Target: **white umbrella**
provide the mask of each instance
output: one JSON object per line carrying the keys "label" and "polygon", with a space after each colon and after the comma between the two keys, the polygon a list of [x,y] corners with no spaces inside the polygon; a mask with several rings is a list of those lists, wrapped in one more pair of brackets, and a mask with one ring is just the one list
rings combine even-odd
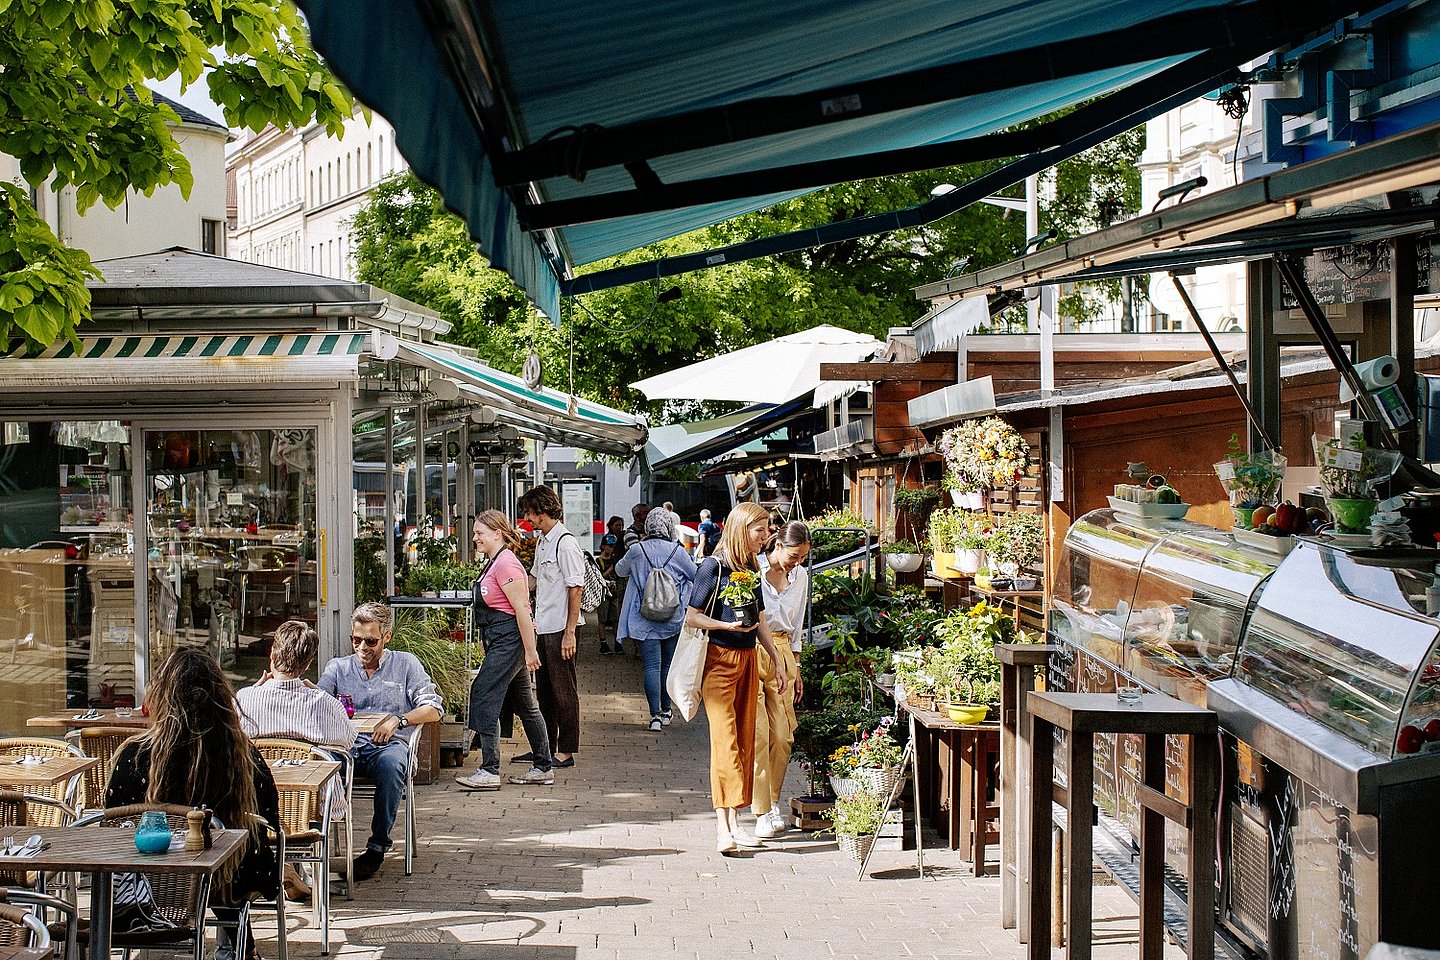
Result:
{"label": "white umbrella", "polygon": [[807,394],[820,384],[819,367],[821,363],[858,362],[869,358],[885,346],[882,342],[867,334],[856,333],[830,325],[821,326],[712,358],[630,384],[652,400],[684,399],[782,404]]}

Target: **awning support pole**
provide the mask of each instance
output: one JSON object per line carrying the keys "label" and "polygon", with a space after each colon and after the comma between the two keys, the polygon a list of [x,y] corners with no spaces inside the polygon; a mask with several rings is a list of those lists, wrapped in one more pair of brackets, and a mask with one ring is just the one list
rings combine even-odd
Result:
{"label": "awning support pole", "polygon": [[385,496],[384,519],[385,526],[383,540],[385,545],[386,597],[396,595],[395,570],[395,533],[396,519],[394,489],[394,470],[395,412],[393,407],[386,407],[385,412],[384,441],[385,451]]}
{"label": "awning support pole", "polygon": [[1270,449],[1275,450],[1279,448],[1256,414],[1248,399],[1244,388],[1240,383],[1229,365],[1202,319],[1188,292],[1178,276],[1171,274],[1170,278],[1191,318],[1221,370],[1227,378],[1241,404],[1252,427]]}
{"label": "awning support pole", "polygon": [[476,512],[473,501],[474,491],[473,459],[470,454],[469,443],[469,418],[461,421],[459,429],[459,461],[457,471],[456,499],[458,516],[456,534],[459,547],[459,558],[462,563],[469,563],[473,558],[472,519]]}
{"label": "awning support pole", "polygon": [[1374,400],[1368,392],[1305,280],[1298,261],[1292,257],[1276,254],[1274,260],[1277,270],[1309,322],[1332,364],[1355,396],[1355,401],[1366,419],[1376,423],[1374,434],[1380,445],[1389,450],[1397,449],[1396,442]]}

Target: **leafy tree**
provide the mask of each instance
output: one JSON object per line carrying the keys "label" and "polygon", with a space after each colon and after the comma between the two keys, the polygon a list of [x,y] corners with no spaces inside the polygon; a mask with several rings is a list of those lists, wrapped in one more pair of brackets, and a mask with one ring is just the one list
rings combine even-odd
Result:
{"label": "leafy tree", "polygon": [[[73,186],[81,213],[99,201],[116,208],[132,190],[146,195],[173,183],[188,197],[193,177],[168,125],[179,121],[171,108],[154,102],[144,84],[178,75],[185,86],[206,76],[211,98],[222,106],[227,124],[261,130],[268,124],[302,126],[316,120],[337,136],[355,105],[311,49],[296,7],[283,0],[0,0],[0,151],[18,159],[24,179],[35,185]],[[32,345],[48,345],[61,337],[72,337],[90,307],[85,281],[97,275],[87,255],[62,244],[35,211],[26,189],[0,184],[0,350],[15,336]]]}

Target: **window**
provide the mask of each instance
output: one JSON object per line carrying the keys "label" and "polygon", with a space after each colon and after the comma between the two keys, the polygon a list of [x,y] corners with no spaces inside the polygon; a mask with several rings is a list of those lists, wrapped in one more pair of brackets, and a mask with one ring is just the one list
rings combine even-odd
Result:
{"label": "window", "polygon": [[379,155],[380,171],[381,176],[385,176],[388,172],[385,168],[385,137],[381,135],[378,142],[379,144],[378,151]]}
{"label": "window", "polygon": [[204,253],[219,255],[224,255],[224,225],[222,220],[202,219],[201,248]]}
{"label": "window", "polygon": [[373,144],[366,144],[366,182],[367,184],[373,181]]}

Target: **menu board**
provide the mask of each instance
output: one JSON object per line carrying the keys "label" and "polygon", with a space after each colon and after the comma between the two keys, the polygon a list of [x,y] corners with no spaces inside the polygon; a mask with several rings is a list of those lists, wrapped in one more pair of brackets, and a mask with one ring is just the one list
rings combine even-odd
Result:
{"label": "menu board", "polygon": [[1292,824],[1294,902],[1298,960],[1359,960],[1378,939],[1378,830],[1378,822],[1372,817],[1351,814],[1345,807],[1321,791],[1293,777],[1295,805]]}

